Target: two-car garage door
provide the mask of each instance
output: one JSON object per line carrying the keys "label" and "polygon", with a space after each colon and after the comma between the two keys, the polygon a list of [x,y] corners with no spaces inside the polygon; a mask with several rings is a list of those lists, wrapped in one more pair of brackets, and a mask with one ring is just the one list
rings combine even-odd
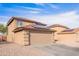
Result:
{"label": "two-car garage door", "polygon": [[51,44],[53,40],[52,37],[51,33],[52,35],[52,32],[48,32],[40,31],[31,31],[30,34],[30,44],[33,45],[40,45]]}

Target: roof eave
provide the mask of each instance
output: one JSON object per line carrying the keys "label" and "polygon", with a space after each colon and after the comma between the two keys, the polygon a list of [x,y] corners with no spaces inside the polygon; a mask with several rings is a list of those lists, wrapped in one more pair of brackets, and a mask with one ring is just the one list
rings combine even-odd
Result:
{"label": "roof eave", "polygon": [[[10,23],[15,19],[17,20],[19,17],[11,17],[7,24],[8,27]],[[45,24],[38,22],[32,20],[32,21],[30,20],[31,23],[33,21],[33,23],[35,23],[46,26],[48,24]],[[29,20],[28,19],[28,21],[29,21]]]}

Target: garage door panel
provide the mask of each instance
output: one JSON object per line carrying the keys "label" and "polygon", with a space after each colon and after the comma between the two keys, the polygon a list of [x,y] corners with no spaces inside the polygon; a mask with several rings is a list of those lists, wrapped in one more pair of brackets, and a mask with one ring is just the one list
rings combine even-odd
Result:
{"label": "garage door panel", "polygon": [[49,32],[45,33],[47,32],[43,33],[45,32],[31,32],[31,39],[30,37],[31,41],[32,46],[33,45],[37,45],[50,44],[52,42],[51,35],[51,33]]}

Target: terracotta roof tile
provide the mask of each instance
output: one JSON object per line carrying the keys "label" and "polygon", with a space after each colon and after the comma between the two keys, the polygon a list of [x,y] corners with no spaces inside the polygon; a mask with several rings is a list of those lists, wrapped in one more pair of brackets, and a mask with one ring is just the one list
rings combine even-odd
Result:
{"label": "terracotta roof tile", "polygon": [[43,28],[37,27],[37,28],[30,25],[29,25],[25,27],[19,27],[13,30],[13,32],[17,32],[23,30],[31,30],[42,31],[48,31],[55,32],[55,30],[51,30],[47,28]]}
{"label": "terracotta roof tile", "polygon": [[48,27],[49,28],[60,27],[62,27],[68,29],[70,28],[67,27],[59,24],[55,24]]}
{"label": "terracotta roof tile", "polygon": [[61,32],[62,33],[69,33],[74,32],[75,33],[79,31],[79,28],[75,28],[73,29],[68,29]]}
{"label": "terracotta roof tile", "polygon": [[60,34],[70,34],[68,33],[72,34],[70,33],[76,33],[74,29],[66,29],[68,30],[64,30],[59,33]]}
{"label": "terracotta roof tile", "polygon": [[75,30],[73,29],[70,29],[62,31],[63,32],[71,32]]}

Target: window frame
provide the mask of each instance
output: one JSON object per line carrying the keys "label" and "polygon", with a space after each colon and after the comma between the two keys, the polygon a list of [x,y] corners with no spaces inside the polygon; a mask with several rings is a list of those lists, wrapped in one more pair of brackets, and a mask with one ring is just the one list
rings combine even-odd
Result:
{"label": "window frame", "polygon": [[23,22],[18,20],[17,21],[17,27],[22,27],[23,26]]}

